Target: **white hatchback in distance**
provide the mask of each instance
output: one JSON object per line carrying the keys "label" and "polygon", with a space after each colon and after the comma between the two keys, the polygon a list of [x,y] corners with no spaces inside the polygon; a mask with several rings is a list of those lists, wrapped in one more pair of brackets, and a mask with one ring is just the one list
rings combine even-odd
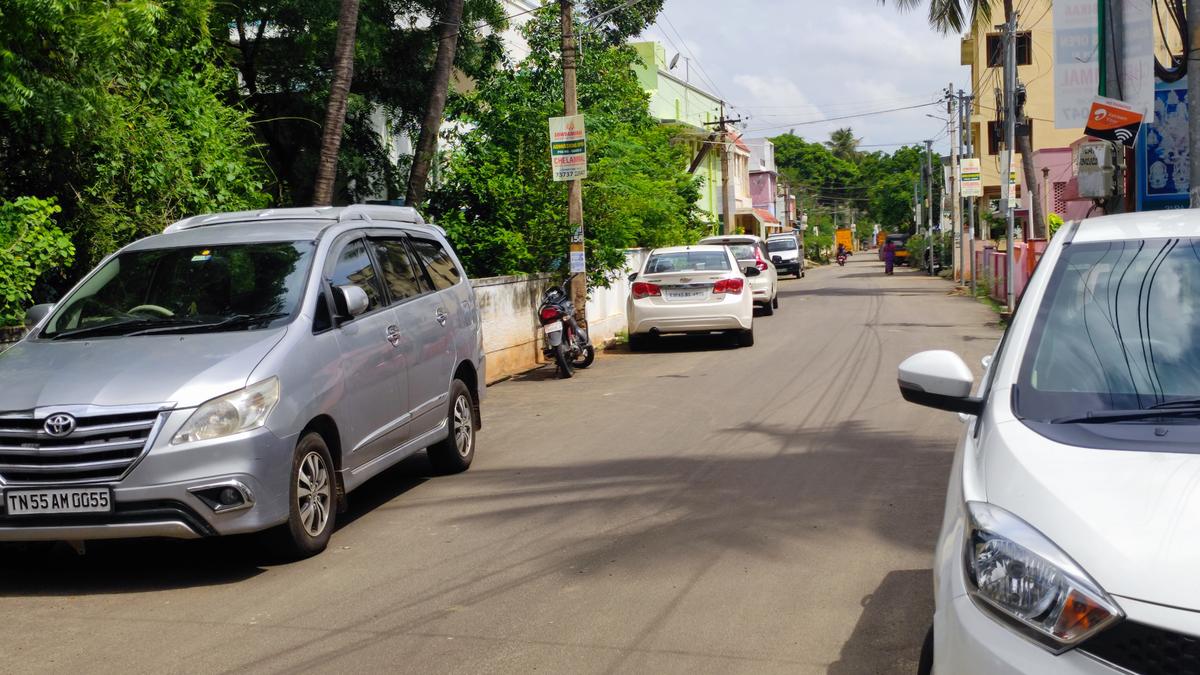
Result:
{"label": "white hatchback in distance", "polygon": [[935,673],[1180,673],[1200,670],[1200,337],[1200,210],[1179,210],[1102,217],[1064,225],[1050,243],[1007,332],[991,358],[975,397],[971,369],[950,351],[921,352],[900,364],[899,383],[904,399],[961,414],[966,424],[954,458],[934,565],[935,609],[929,665]]}
{"label": "white hatchback in distance", "polygon": [[748,281],[760,273],[756,267],[740,268],[731,251],[726,246],[696,246],[653,249],[640,270],[630,276],[631,290],[627,305],[629,343],[632,350],[644,348],[648,340],[663,334],[724,332],[736,336],[739,346],[753,346],[753,303]]}
{"label": "white hatchback in distance", "polygon": [[742,234],[712,236],[701,239],[699,245],[720,245],[728,247],[742,267],[755,266],[759,271],[759,275],[750,279],[754,303],[762,308],[764,315],[770,316],[779,307],[778,294],[778,277],[776,267],[770,262],[771,256],[763,239],[754,235]]}

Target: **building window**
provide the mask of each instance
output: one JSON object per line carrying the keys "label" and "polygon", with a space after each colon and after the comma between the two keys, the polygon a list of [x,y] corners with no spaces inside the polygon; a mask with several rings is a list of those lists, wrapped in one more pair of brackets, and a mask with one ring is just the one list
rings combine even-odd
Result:
{"label": "building window", "polygon": [[[988,133],[987,140],[988,153],[991,155],[999,155],[1000,144],[1003,139],[1003,128],[998,121],[988,121],[987,126]],[[1030,143],[1032,148],[1033,142],[1033,125],[1031,120],[1030,127]]]}
{"label": "building window", "polygon": [[[995,68],[1003,67],[1004,55],[1002,36],[998,33],[987,34],[986,43],[987,62],[988,67]],[[1018,66],[1032,65],[1032,40],[1030,32],[1017,33],[1016,58]]]}

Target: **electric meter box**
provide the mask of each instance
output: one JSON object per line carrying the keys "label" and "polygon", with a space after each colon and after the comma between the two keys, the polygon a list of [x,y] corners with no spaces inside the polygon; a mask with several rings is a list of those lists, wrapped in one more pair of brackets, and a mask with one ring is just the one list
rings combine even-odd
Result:
{"label": "electric meter box", "polygon": [[1115,176],[1119,161],[1124,158],[1119,156],[1112,143],[1106,141],[1088,140],[1073,144],[1074,161],[1079,197],[1098,199],[1112,196],[1115,191]]}

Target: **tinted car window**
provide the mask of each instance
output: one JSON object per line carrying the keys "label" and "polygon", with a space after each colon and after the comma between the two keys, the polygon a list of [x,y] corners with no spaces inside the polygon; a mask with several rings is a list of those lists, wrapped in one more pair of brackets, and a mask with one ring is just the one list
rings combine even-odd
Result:
{"label": "tinted car window", "polygon": [[418,295],[423,291],[419,280],[420,272],[414,265],[404,241],[399,239],[381,239],[372,241],[382,270],[384,281],[390,293],[393,302],[398,302]]}
{"label": "tinted car window", "polygon": [[745,244],[732,244],[728,245],[737,260],[756,260],[755,251],[756,245],[752,243],[747,243]]}
{"label": "tinted car window", "polygon": [[434,241],[421,239],[412,239],[411,244],[424,265],[427,272],[436,289],[441,290],[455,286],[461,279],[461,275],[449,255],[439,243]]}
{"label": "tinted car window", "polygon": [[768,247],[771,252],[787,251],[794,250],[798,248],[796,240],[790,238],[782,239],[776,239],[768,240]]}
{"label": "tinted car window", "polygon": [[1037,421],[1084,416],[1091,412],[1145,408],[1153,405],[1200,398],[1200,254],[1200,238],[1074,244],[1063,251],[1040,308],[1019,378],[1016,399],[1020,416]]}
{"label": "tinted car window", "polygon": [[347,244],[338,255],[331,277],[331,283],[335,286],[351,284],[356,284],[363,288],[369,300],[368,312],[380,307],[382,295],[381,287],[364,241],[360,239]]}

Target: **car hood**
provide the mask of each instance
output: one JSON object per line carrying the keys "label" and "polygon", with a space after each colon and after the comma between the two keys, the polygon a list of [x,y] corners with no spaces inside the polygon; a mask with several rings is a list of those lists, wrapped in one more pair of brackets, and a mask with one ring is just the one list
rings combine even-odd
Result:
{"label": "car hood", "polygon": [[0,354],[0,411],[24,411],[46,406],[87,404],[105,406],[174,404],[178,407],[192,407],[212,398],[245,386],[254,368],[280,340],[287,330],[282,328],[203,334],[118,337],[59,341],[25,340]]}
{"label": "car hood", "polygon": [[997,425],[999,438],[987,443],[983,468],[988,501],[1019,516],[1051,539],[1112,595],[1192,610],[1200,610],[1200,586],[1193,582],[1200,565],[1200,454],[1082,448],[1051,442],[1016,420]]}

